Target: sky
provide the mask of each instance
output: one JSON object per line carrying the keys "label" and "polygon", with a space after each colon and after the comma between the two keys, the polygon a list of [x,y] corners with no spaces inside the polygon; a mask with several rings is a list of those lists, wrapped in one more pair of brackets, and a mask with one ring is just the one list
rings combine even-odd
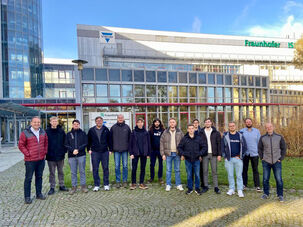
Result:
{"label": "sky", "polygon": [[47,58],[61,58],[76,59],[78,55],[77,52],[77,47],[76,24],[82,24],[145,29],[169,31],[232,35],[242,35],[272,37],[283,37],[298,38],[303,31],[303,0],[290,1],[274,0],[211,0],[155,0],[149,1],[145,0],[88,0],[84,1],[76,0],[47,0],[42,2],[44,56]]}

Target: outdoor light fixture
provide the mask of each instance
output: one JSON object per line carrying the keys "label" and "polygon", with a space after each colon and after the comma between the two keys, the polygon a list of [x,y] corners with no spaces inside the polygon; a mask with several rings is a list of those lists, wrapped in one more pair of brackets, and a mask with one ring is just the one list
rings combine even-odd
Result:
{"label": "outdoor light fixture", "polygon": [[79,59],[75,60],[72,60],[72,62],[77,64],[78,65],[78,69],[79,71],[83,70],[83,65],[89,62],[87,62],[87,61]]}

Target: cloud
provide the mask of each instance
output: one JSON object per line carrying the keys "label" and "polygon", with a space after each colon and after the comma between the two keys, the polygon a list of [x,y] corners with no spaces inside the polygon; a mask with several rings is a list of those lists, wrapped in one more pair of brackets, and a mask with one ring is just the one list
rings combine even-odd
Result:
{"label": "cloud", "polygon": [[256,0],[254,0],[250,1],[248,4],[247,3],[244,7],[239,15],[240,16],[237,16],[233,24],[235,25],[233,26],[238,26],[243,20],[248,15],[251,8],[254,7],[254,6],[256,2]]}
{"label": "cloud", "polygon": [[283,9],[285,11],[283,12],[287,14],[294,10],[303,10],[303,3],[299,3],[294,1],[287,1],[284,6]]}
{"label": "cloud", "polygon": [[200,33],[201,28],[202,24],[201,20],[197,17],[195,17],[193,22],[192,25],[192,32],[196,33]]}

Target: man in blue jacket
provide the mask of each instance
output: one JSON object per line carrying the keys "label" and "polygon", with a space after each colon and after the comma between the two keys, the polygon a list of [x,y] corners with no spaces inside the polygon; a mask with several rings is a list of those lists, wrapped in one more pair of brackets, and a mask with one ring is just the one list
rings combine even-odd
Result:
{"label": "man in blue jacket", "polygon": [[226,195],[231,195],[235,194],[235,189],[234,170],[235,168],[237,183],[238,195],[240,198],[244,197],[243,190],[243,181],[242,177],[243,167],[243,163],[242,159],[247,149],[245,138],[243,137],[242,133],[236,131],[236,126],[235,122],[229,122],[228,126],[230,131],[224,133],[221,144],[222,150],[222,154],[225,159],[225,167],[228,174],[229,190]]}
{"label": "man in blue jacket", "polygon": [[101,161],[104,175],[103,178],[104,190],[107,191],[110,189],[109,186],[109,154],[110,140],[110,136],[109,129],[103,125],[103,117],[99,116],[95,118],[96,126],[89,129],[88,136],[88,144],[87,149],[91,155],[93,170],[94,186],[93,191],[98,192],[100,189],[100,185],[99,166]]}

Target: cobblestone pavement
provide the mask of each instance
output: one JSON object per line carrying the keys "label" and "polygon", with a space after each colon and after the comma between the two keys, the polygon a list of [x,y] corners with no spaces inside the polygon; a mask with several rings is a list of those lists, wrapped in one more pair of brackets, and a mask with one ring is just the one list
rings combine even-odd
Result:
{"label": "cobblestone pavement", "polygon": [[24,156],[23,155],[19,150],[18,148],[10,146],[9,147],[5,146],[7,147],[2,146],[0,149],[0,172],[1,172],[9,168],[22,160],[23,160]]}
{"label": "cobblestone pavement", "polygon": [[[149,189],[144,191],[139,189],[132,191],[125,189],[114,189],[110,191],[90,192],[86,194],[78,192],[73,196],[60,192],[48,197],[45,201],[35,199],[31,205],[24,205],[23,196],[24,165],[22,161],[5,171],[0,173],[0,226],[169,226],[173,225],[180,226],[267,226],[271,225],[278,226],[303,226],[303,192],[286,192],[286,201],[283,203],[277,202],[273,195],[267,202],[260,199],[261,194],[254,191],[245,191],[246,197],[241,199],[236,196],[229,197],[225,194],[227,187],[222,188],[223,193],[217,196],[212,190],[201,196],[195,194],[187,195],[174,189],[170,192],[165,192],[164,188],[156,184],[150,185]],[[47,166],[44,173],[45,178],[43,191],[47,192],[49,188],[47,179],[48,171]],[[32,194],[35,192],[33,187]]]}

